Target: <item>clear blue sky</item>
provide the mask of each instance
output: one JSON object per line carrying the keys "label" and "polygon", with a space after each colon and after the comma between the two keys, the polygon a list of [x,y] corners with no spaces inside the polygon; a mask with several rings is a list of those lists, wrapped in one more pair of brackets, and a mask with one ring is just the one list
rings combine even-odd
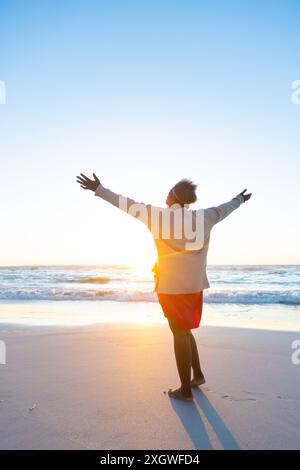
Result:
{"label": "clear blue sky", "polygon": [[163,205],[170,186],[182,177],[190,177],[198,183],[199,208],[226,202],[246,187],[253,192],[253,199],[216,229],[212,239],[209,259],[210,263],[300,263],[299,234],[299,140],[300,106],[291,105],[291,82],[300,78],[299,31],[300,1],[167,1],[35,0],[0,0],[0,77],[7,85],[7,103],[0,106],[0,144],[1,166],[0,205],[1,213],[0,264],[83,263],[129,262],[149,259],[153,249],[150,237],[140,224],[76,186],[75,174],[96,172],[106,187],[146,202]]}

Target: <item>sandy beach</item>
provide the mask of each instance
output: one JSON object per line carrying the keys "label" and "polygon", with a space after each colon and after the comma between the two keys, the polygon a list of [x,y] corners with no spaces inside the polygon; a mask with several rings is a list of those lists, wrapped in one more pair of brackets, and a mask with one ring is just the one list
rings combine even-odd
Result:
{"label": "sandy beach", "polygon": [[196,331],[195,335],[207,381],[201,389],[194,392],[194,403],[172,402],[164,392],[179,384],[173,355],[171,334],[166,325],[152,324],[104,324],[81,327],[19,327],[1,324],[0,339],[6,342],[7,364],[1,366],[0,414],[1,418],[0,449],[239,449],[300,449],[300,367],[291,363],[291,342],[300,338],[300,333],[205,326]]}

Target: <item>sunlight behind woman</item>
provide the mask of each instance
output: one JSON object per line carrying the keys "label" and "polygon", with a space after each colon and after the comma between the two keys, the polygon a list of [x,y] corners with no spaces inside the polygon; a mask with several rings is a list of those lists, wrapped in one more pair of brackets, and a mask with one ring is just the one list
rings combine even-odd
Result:
{"label": "sunlight behind woman", "polygon": [[149,233],[144,227],[137,224],[132,224],[131,228],[127,228],[126,233],[123,234],[127,248],[128,261],[126,260],[127,264],[131,266],[138,274],[144,276],[144,275],[148,276],[151,272],[153,266],[156,261],[157,257],[155,246],[153,242],[152,238]]}

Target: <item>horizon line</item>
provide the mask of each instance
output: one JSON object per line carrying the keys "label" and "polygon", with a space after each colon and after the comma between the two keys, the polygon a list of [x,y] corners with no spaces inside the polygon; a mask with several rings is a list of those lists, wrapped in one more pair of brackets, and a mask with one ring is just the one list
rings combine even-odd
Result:
{"label": "horizon line", "polygon": [[[82,264],[84,263],[78,264],[42,264],[36,263],[38,264],[24,264],[0,265],[0,269],[3,268],[9,268],[42,267],[110,267],[129,268],[133,268],[136,266],[133,264],[104,263],[102,264]],[[211,264],[208,264],[207,267],[220,266],[238,266],[242,267],[251,266],[300,266],[300,263],[250,263],[244,264],[234,263],[230,264],[226,263],[215,263]]]}

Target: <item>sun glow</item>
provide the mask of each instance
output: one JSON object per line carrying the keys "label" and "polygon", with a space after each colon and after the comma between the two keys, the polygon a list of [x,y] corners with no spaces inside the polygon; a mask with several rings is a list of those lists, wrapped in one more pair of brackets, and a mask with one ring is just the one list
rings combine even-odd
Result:
{"label": "sun glow", "polygon": [[130,264],[135,271],[139,274],[142,275],[146,275],[150,274],[153,266],[157,258],[155,250],[151,251],[146,250],[142,253],[142,257],[140,252],[137,253],[135,257],[134,255]]}
{"label": "sun glow", "polygon": [[125,262],[141,275],[151,273],[152,268],[157,258],[156,248],[152,237],[147,228],[143,224],[137,223],[132,224],[130,218],[128,218],[128,225],[123,224],[122,247],[125,247],[126,253],[126,258]]}

